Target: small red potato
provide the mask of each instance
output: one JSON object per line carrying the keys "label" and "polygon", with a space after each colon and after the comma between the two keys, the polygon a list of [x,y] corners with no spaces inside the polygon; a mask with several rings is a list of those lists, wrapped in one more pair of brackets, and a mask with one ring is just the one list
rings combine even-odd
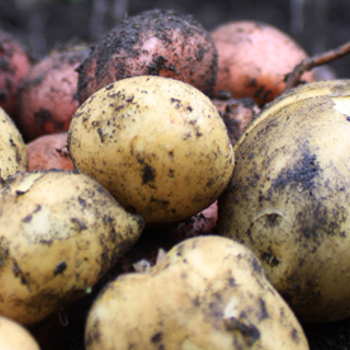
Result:
{"label": "small red potato", "polygon": [[67,147],[67,132],[63,133],[44,135],[28,143],[28,148],[27,152],[28,156],[28,171],[36,170],[40,170],[59,169],[71,170],[75,169],[69,154]]}
{"label": "small red potato", "polygon": [[75,71],[82,61],[87,55],[88,51],[83,47],[77,47],[79,48],[60,51],[55,51],[34,65],[28,74],[20,92],[18,114],[18,126],[25,138],[27,142],[42,135],[67,131],[72,117],[79,105],[77,94],[78,73]]}
{"label": "small red potato", "polygon": [[211,38],[205,29],[190,16],[177,15],[172,11],[151,10],[127,19],[109,33],[96,45],[88,58],[79,68],[79,84],[78,93],[81,104],[92,94],[104,86],[115,81],[134,76],[145,75],[156,75],[173,78],[189,83],[208,95],[212,94],[216,82],[217,68],[217,53]]}
{"label": "small red potato", "polygon": [[236,143],[248,125],[255,117],[260,111],[260,109],[252,99],[241,99],[225,98],[227,99],[219,98],[213,98],[212,101],[221,115],[225,123],[227,128],[228,134],[233,145]]}
{"label": "small red potato", "polygon": [[[275,27],[264,23],[251,21],[237,21],[221,25],[210,34],[218,51],[218,75],[216,89],[216,94],[221,90],[230,92],[233,98],[251,97],[261,106],[270,101],[283,92],[285,85],[284,80],[286,75],[292,71],[296,65],[308,57],[306,52],[289,36]],[[302,79],[308,82],[314,81],[314,77],[312,72],[308,72],[303,75]]]}
{"label": "small red potato", "polygon": [[16,120],[16,106],[19,88],[30,68],[32,64],[32,60],[21,43],[7,33],[0,31],[0,105],[12,119]]}

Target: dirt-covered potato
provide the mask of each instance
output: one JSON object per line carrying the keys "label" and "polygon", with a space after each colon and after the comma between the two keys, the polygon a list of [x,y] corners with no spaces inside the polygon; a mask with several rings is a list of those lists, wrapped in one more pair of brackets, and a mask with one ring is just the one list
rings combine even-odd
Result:
{"label": "dirt-covered potato", "polygon": [[[308,57],[307,53],[290,37],[285,33],[274,27],[264,23],[252,21],[235,21],[221,25],[210,33],[218,52],[218,73],[216,89],[216,94],[221,90],[230,92],[233,98],[251,97],[261,106],[270,101],[283,92],[285,85],[284,81],[285,75],[291,72],[297,64]],[[312,72],[308,72],[303,75],[303,79],[309,82],[315,80]]]}
{"label": "dirt-covered potato", "polygon": [[216,84],[217,68],[217,52],[211,38],[205,29],[189,15],[180,15],[168,10],[150,10],[128,18],[104,37],[94,46],[91,54],[83,63],[79,69],[79,82],[78,93],[81,104],[95,92],[104,86],[115,81],[134,76],[145,75],[156,75],[174,78],[191,84],[206,94],[211,95]]}
{"label": "dirt-covered potato", "polygon": [[107,188],[126,209],[143,215],[148,223],[160,223],[178,221],[187,218],[205,208],[217,199],[228,183],[234,166],[234,155],[224,122],[208,97],[190,85],[173,79],[154,76],[139,76],[115,82],[103,88],[91,96],[77,111],[73,117],[68,133],[68,148],[75,167],[93,177]]}
{"label": "dirt-covered potato", "polygon": [[236,167],[229,185],[219,201],[218,233],[232,237],[251,248],[262,262],[272,283],[302,320],[306,322],[329,322],[350,317],[350,261],[349,257],[350,245],[350,174],[349,170],[350,158],[350,80],[338,80],[312,83],[289,91],[267,106],[248,128],[235,146],[236,154]]}
{"label": "dirt-covered potato", "polygon": [[37,170],[62,169],[69,170],[74,170],[75,168],[70,157],[67,147],[67,131],[62,133],[44,135],[28,143],[27,147],[28,163],[28,171]]}
{"label": "dirt-covered potato", "polygon": [[21,87],[18,99],[18,126],[25,138],[27,142],[42,135],[67,131],[73,114],[77,110],[79,103],[77,94],[78,76],[76,69],[87,56],[90,51],[83,45],[69,46],[60,50],[54,51],[32,66]]}
{"label": "dirt-covered potato", "polygon": [[0,192],[0,313],[23,324],[31,324],[41,320],[46,316],[62,309],[68,304],[83,296],[137,240],[144,226],[143,217],[126,212],[100,184],[86,175],[75,171],[53,171],[18,173],[14,176],[9,177]]}
{"label": "dirt-covered potato", "polygon": [[16,120],[17,116],[16,111],[16,107],[20,85],[22,84],[32,64],[32,61],[29,55],[26,51],[22,43],[9,34],[0,29],[0,107],[6,111],[12,119]]}
{"label": "dirt-covered potato", "polygon": [[279,350],[308,349],[308,345],[302,329],[292,311],[268,281],[261,265],[252,252],[245,247],[229,239],[217,236],[204,236],[186,240],[174,247],[163,260],[148,271],[122,275],[107,285],[94,302],[88,316],[85,333],[86,350],[122,350],[133,349],[137,350],[160,349],[176,350],[243,349]]}
{"label": "dirt-covered potato", "polygon": [[13,121],[4,110],[0,106],[0,123],[1,121],[0,138],[1,151],[0,160],[0,177],[5,180],[9,175],[13,175],[18,171],[26,171],[27,167],[27,152],[26,147],[21,134],[20,133]]}
{"label": "dirt-covered potato", "polygon": [[30,334],[28,330],[21,325],[14,321],[0,315],[0,338],[1,350],[40,350],[39,346],[37,342],[34,337]]}

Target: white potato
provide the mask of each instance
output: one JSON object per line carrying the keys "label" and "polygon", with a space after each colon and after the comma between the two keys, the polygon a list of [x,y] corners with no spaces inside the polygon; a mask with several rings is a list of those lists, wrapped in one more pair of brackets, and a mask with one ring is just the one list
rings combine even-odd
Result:
{"label": "white potato", "polygon": [[0,313],[23,324],[31,324],[41,320],[46,316],[59,310],[69,303],[85,295],[85,291],[94,285],[123,254],[132,246],[139,236],[144,226],[144,219],[138,215],[128,213],[115,200],[105,188],[89,177],[76,171],[56,171],[52,170],[20,174],[9,178],[0,192]]}
{"label": "white potato", "polygon": [[155,76],[139,76],[122,80],[106,86],[95,93],[79,108],[73,117],[68,133],[68,146],[74,165],[104,185],[126,209],[139,213],[145,217],[147,223],[162,223],[182,220],[206,208],[222,193],[228,182],[234,168],[234,155],[224,122],[210,99],[194,87],[177,80]]}

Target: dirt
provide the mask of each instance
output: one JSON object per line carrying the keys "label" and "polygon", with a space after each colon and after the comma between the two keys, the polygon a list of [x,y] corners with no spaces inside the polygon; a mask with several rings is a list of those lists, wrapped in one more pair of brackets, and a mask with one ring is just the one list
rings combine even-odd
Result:
{"label": "dirt", "polygon": [[[274,25],[294,37],[310,54],[319,53],[349,41],[350,23],[347,18],[350,11],[350,2],[346,0],[306,0],[302,1],[284,0],[250,0],[240,1],[218,0],[214,1],[204,0],[200,1],[194,0],[163,1],[159,0],[129,0],[127,9],[121,0],[117,2],[121,10],[113,15],[111,8],[112,0],[30,0],[1,0],[0,5],[0,26],[13,33],[25,43],[35,59],[40,58],[57,45],[74,38],[93,44],[98,38],[118,24],[125,14],[133,15],[145,10],[156,8],[173,9],[181,13],[190,14],[207,29],[211,30],[220,24],[233,20],[249,19],[261,21]],[[86,314],[94,298],[110,276],[108,276],[95,287],[90,295],[59,315],[54,315],[30,329],[40,342],[42,350],[84,350],[83,336]],[[343,350],[350,349],[350,319],[329,324],[303,325],[312,350]],[[330,69],[340,78],[350,78],[350,57],[345,57],[330,65]],[[113,273],[123,270],[121,266],[117,266]],[[304,11],[296,5],[304,3]],[[104,10],[103,2],[108,5]]]}

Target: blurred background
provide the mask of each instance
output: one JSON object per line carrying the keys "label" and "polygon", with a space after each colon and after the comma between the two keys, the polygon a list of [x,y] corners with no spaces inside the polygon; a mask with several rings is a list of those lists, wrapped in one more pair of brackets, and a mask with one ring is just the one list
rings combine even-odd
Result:
{"label": "blurred background", "polygon": [[[334,48],[350,40],[350,22],[348,18],[350,11],[350,0],[344,0],[207,0],[181,0],[175,1],[167,0],[0,0],[0,26],[4,29],[10,31],[20,37],[27,45],[34,57],[40,58],[56,45],[75,38],[91,43],[95,42],[104,34],[119,23],[125,16],[129,16],[154,8],[173,9],[181,13],[190,14],[209,31],[221,24],[229,21],[246,19],[262,21],[273,25],[292,36],[310,55]],[[347,56],[329,65],[339,78],[350,78],[350,57]]]}

